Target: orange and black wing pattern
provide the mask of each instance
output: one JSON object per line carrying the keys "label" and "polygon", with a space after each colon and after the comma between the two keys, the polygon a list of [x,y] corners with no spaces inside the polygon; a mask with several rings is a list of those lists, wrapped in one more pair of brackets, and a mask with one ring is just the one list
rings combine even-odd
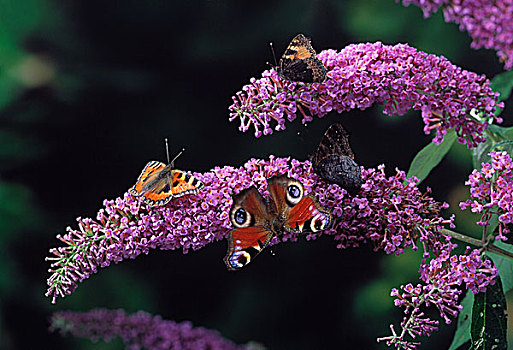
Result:
{"label": "orange and black wing pattern", "polygon": [[173,169],[171,172],[171,182],[170,191],[173,197],[179,197],[190,194],[196,194],[204,188],[204,183],[194,176],[186,173],[184,171]]}
{"label": "orange and black wing pattern", "polygon": [[325,79],[327,70],[321,61],[317,58],[316,53],[307,37],[302,34],[298,34],[291,42],[280,59],[278,70],[279,75],[288,80],[309,83],[322,83]]}
{"label": "orange and black wing pattern", "polygon": [[146,204],[151,207],[158,206],[162,206],[168,203],[172,198],[182,196],[188,194],[196,194],[205,186],[199,179],[180,170],[172,169],[169,165],[156,161],[151,161],[145,167],[141,173],[135,185],[128,191],[135,196],[141,196]]}

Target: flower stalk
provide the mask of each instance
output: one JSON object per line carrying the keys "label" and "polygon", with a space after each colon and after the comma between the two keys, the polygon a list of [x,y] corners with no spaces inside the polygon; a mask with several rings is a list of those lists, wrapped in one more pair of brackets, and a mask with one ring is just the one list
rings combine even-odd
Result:
{"label": "flower stalk", "polygon": [[[420,110],[425,124],[424,132],[428,134],[434,130],[436,135],[433,140],[436,144],[442,143],[445,133],[454,128],[459,136],[458,141],[471,148],[484,141],[484,130],[493,122],[501,123],[502,119],[494,115],[496,108],[503,108],[503,103],[498,101],[499,94],[491,91],[490,82],[485,76],[464,70],[440,56],[430,55],[404,44],[399,44],[392,46],[378,43],[371,43],[350,45],[340,51],[330,50],[321,51],[317,56],[328,69],[326,80],[322,83],[307,84],[283,80],[275,70],[265,70],[260,79],[250,78],[250,84],[246,85],[232,97],[233,103],[229,108],[231,121],[238,119],[240,123],[239,130],[246,132],[253,125],[256,137],[285,129],[286,121],[294,121],[300,115],[304,124],[312,120],[314,116],[322,117],[332,111],[339,113],[357,108],[363,110],[375,104],[384,104],[384,113],[390,115],[402,115],[411,109]],[[479,114],[480,118],[475,118],[472,114]]]}
{"label": "flower stalk", "polygon": [[[205,190],[193,196],[180,197],[161,207],[149,208],[142,202],[128,193],[117,199],[104,201],[104,208],[99,210],[96,218],[78,218],[78,228],[67,227],[67,233],[57,236],[63,246],[50,249],[51,256],[46,259],[51,262],[49,273],[47,296],[51,296],[54,304],[58,297],[63,297],[72,293],[78,284],[100,269],[127,259],[133,259],[142,254],[148,254],[152,249],[171,250],[181,249],[185,253],[226,238],[231,227],[228,215],[233,195],[248,187],[255,186],[263,193],[267,186],[267,178],[277,174],[285,174],[302,182],[306,193],[313,193],[324,208],[330,209],[336,222],[333,227],[321,233],[310,233],[306,235],[306,240],[315,239],[322,234],[332,236],[337,242],[337,248],[355,247],[367,242],[372,243],[375,249],[399,255],[407,248],[418,249],[417,245],[420,241],[424,250],[439,251],[444,238],[439,232],[441,228],[452,224],[452,218],[444,219],[439,212],[448,204],[436,202],[428,193],[421,192],[416,185],[416,179],[406,179],[406,173],[397,169],[394,176],[386,176],[383,165],[375,169],[360,169],[364,182],[358,195],[352,196],[335,184],[328,184],[314,173],[310,162],[272,156],[268,159],[251,159],[242,167],[217,167],[205,173],[194,173],[205,185]],[[281,239],[296,241],[299,237],[299,233],[284,233]],[[270,244],[277,244],[280,239],[274,238]]]}

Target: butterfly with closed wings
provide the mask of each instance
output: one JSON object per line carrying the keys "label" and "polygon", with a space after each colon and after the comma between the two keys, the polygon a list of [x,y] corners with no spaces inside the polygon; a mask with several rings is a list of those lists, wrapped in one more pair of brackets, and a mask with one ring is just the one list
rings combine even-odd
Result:
{"label": "butterfly with closed wings", "polygon": [[268,190],[270,197],[263,197],[254,186],[244,190],[233,197],[233,204],[228,215],[234,228],[229,234],[228,241],[228,250],[224,260],[228,270],[238,270],[252,261],[268,244],[273,237],[282,235],[283,231],[292,232],[301,232],[306,231],[317,232],[329,228],[332,222],[332,217],[330,211],[321,206],[312,194],[304,196],[304,188],[301,182],[284,175],[268,178]]}
{"label": "butterfly with closed wings", "polygon": [[361,176],[360,168],[354,160],[354,155],[349,143],[349,133],[344,129],[342,125],[338,123],[334,123],[326,131],[315,153],[311,158],[313,169],[318,175],[327,181],[338,185],[345,189],[352,195],[358,193],[364,181]]}
{"label": "butterfly with closed wings", "polygon": [[278,74],[286,80],[310,83],[322,83],[325,79],[327,70],[323,63],[317,58],[316,53],[312,46],[309,38],[302,34],[299,34],[293,38],[281,58],[277,70]]}

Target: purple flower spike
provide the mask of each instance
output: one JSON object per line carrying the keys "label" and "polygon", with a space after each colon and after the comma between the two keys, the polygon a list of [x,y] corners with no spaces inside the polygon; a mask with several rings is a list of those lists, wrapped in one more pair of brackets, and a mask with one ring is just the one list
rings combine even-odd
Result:
{"label": "purple flower spike", "polygon": [[244,350],[245,346],[237,345],[225,339],[216,331],[195,327],[189,322],[178,323],[168,320],[164,320],[159,316],[154,316],[142,311],[130,315],[121,310],[94,309],[88,312],[55,312],[51,319],[51,331],[59,331],[64,335],[68,333],[76,337],[90,338],[94,343],[100,340],[109,341],[116,337],[120,337],[126,345],[126,349],[136,350],[140,349],[155,350],[168,350],[172,349],[189,350]]}
{"label": "purple flower spike", "polygon": [[390,294],[395,298],[395,306],[404,307],[405,316],[401,324],[401,332],[397,334],[392,324],[391,327],[392,335],[387,337],[379,338],[378,342],[385,341],[388,346],[392,346],[398,349],[415,349],[421,344],[414,341],[420,335],[428,336],[438,329],[439,321],[428,319],[420,309],[433,305],[437,308],[442,319],[449,325],[463,307],[457,301],[463,289],[457,288],[463,284],[474,293],[485,291],[487,286],[494,284],[498,271],[492,264],[490,260],[482,260],[478,248],[471,251],[469,247],[464,255],[449,255],[456,245],[447,242],[445,248],[431,261],[424,260],[420,268],[421,278],[425,284],[418,284],[414,288],[413,284],[401,285],[401,291],[394,288]]}
{"label": "purple flower spike", "polygon": [[482,163],[481,172],[475,169],[464,184],[470,186],[470,191],[471,199],[460,203],[460,208],[464,210],[470,207],[472,212],[483,214],[478,224],[484,226],[488,225],[493,213],[498,214],[499,228],[499,232],[496,239],[504,241],[508,239],[505,235],[510,232],[507,226],[513,223],[513,162],[511,156],[505,151],[503,152],[490,152],[491,163]]}
{"label": "purple flower spike", "polygon": [[[115,200],[105,200],[95,219],[78,217],[78,228],[68,228],[66,233],[56,237],[65,245],[50,250],[53,256],[47,258],[51,263],[47,294],[55,304],[56,298],[71,294],[78,284],[100,269],[129,258],[133,259],[142,253],[147,254],[152,249],[171,250],[180,249],[185,253],[202,248],[207,244],[226,238],[231,228],[228,212],[232,204],[232,196],[244,189],[254,185],[262,192],[266,191],[267,179],[273,175],[284,174],[301,181],[307,194],[313,192],[323,207],[331,210],[336,221],[334,226],[325,232],[339,241],[338,248],[358,245],[365,242],[372,242],[375,248],[398,255],[408,247],[416,249],[419,242],[424,250],[439,251],[441,235],[437,232],[447,224],[452,225],[452,219],[446,220],[440,216],[440,210],[448,205],[435,201],[416,187],[416,180],[406,178],[404,171],[397,170],[396,176],[386,177],[383,165],[377,169],[362,169],[363,186],[358,195],[352,197],[343,189],[334,184],[328,184],[314,173],[310,162],[271,156],[268,160],[251,159],[242,167],[216,167],[209,172],[192,174],[205,184],[205,189],[198,194],[176,198],[165,206],[149,208],[139,199],[127,194]],[[299,233],[285,233],[282,240],[297,240]],[[306,239],[315,239],[318,234],[307,234]],[[279,243],[279,239],[274,239],[271,244]]]}
{"label": "purple flower spike", "polygon": [[513,66],[513,0],[437,0],[402,0],[403,5],[406,6],[413,4],[420,7],[424,13],[424,17],[428,17],[442,6],[443,11],[446,22],[453,22],[459,24],[460,31],[467,31],[473,40],[471,47],[475,49],[483,48],[496,50],[500,61],[505,63],[505,69],[510,70]]}
{"label": "purple flower spike", "polygon": [[339,113],[357,108],[363,110],[377,103],[384,103],[384,113],[390,115],[401,115],[412,109],[421,111],[425,126],[424,130],[427,135],[432,130],[436,131],[434,142],[439,144],[449,129],[455,128],[459,136],[459,142],[465,143],[471,148],[484,141],[483,131],[494,121],[499,123],[503,120],[495,116],[494,112],[497,107],[502,108],[504,103],[498,103],[498,93],[493,92],[490,87],[490,82],[485,76],[464,70],[454,65],[442,56],[429,55],[404,44],[391,46],[378,43],[371,43],[350,45],[338,52],[334,50],[324,50],[317,56],[329,70],[326,79],[323,83],[306,84],[282,80],[274,70],[265,70],[260,79],[251,78],[249,85],[245,85],[233,98],[233,103],[230,107],[230,120],[239,119],[241,124],[239,129],[244,132],[254,127],[256,137],[266,134],[272,133],[272,126],[277,131],[285,129],[285,120],[293,121],[298,115],[304,124],[312,120],[312,116],[322,117],[333,110]]}

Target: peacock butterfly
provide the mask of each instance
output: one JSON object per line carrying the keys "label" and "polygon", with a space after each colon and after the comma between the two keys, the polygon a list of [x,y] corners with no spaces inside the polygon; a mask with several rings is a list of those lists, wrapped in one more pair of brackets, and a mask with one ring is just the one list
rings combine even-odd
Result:
{"label": "peacock butterfly", "polygon": [[270,197],[263,197],[254,186],[244,190],[233,197],[233,204],[228,215],[234,228],[229,234],[228,241],[228,250],[224,260],[228,270],[238,270],[252,261],[268,244],[273,237],[282,235],[283,231],[296,232],[310,231],[315,232],[329,228],[332,222],[332,217],[330,211],[322,207],[312,194],[304,196],[304,188],[301,182],[284,175],[269,177],[267,187]]}

